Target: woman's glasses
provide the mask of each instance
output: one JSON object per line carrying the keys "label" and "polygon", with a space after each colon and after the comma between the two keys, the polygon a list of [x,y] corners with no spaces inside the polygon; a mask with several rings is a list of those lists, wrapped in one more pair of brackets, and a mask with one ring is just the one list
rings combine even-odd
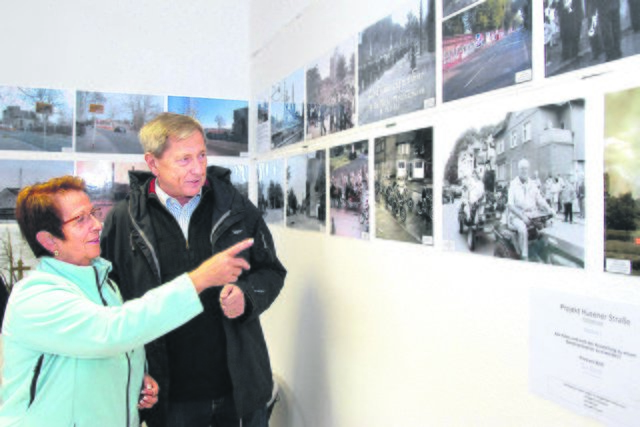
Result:
{"label": "woman's glasses", "polygon": [[88,213],[82,213],[65,221],[63,221],[62,225],[65,225],[69,223],[74,222],[78,225],[83,225],[89,223],[92,217],[100,221],[101,215],[101,208],[94,208]]}

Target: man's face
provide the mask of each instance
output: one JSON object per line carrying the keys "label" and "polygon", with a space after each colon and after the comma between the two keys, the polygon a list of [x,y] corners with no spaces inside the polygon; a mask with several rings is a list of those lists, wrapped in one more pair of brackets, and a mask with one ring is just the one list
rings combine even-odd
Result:
{"label": "man's face", "polygon": [[193,197],[199,193],[206,180],[206,172],[207,162],[205,142],[200,132],[196,131],[187,138],[180,140],[173,137],[168,137],[166,149],[161,156],[157,157],[150,153],[145,153],[145,159],[151,171],[155,175],[162,190],[182,204],[186,203]]}
{"label": "man's face", "polygon": [[521,164],[518,168],[518,174],[521,180],[524,181],[527,179],[528,179],[529,173],[529,165],[525,164]]}

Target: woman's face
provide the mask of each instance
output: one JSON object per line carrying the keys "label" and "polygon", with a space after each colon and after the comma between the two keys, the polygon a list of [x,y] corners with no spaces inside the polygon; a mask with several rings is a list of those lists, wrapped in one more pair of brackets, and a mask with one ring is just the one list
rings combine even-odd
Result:
{"label": "woman's face", "polygon": [[102,228],[102,224],[96,215],[93,205],[85,191],[68,191],[54,197],[63,222],[62,231],[66,240],[59,239],[54,237],[58,254],[57,259],[73,264],[83,266],[89,266],[92,260],[100,255],[100,232]]}

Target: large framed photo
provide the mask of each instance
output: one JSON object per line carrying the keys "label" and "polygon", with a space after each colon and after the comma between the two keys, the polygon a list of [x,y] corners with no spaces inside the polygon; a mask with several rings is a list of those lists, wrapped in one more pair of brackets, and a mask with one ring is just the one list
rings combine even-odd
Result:
{"label": "large framed photo", "polygon": [[138,132],[145,123],[164,110],[164,97],[158,96],[131,94],[119,94],[99,92],[78,91],[76,95],[76,152],[142,154],[142,148],[138,139]]}
{"label": "large framed photo", "polygon": [[[522,82],[532,80],[532,48],[530,0],[494,0],[478,1],[474,3],[443,0],[443,10],[453,12],[445,16],[442,23],[443,79],[443,101],[450,101],[510,86]],[[464,7],[452,7],[451,3]]]}
{"label": "large framed photo", "polygon": [[584,201],[585,190],[584,99],[575,99],[507,113],[492,112],[476,118],[470,114],[466,129],[461,132],[453,132],[447,140],[451,141],[452,148],[445,167],[443,185],[443,239],[448,247],[457,251],[546,264],[583,268],[586,213]]}
{"label": "large framed photo", "polygon": [[270,116],[271,148],[275,149],[300,142],[304,139],[304,73],[303,69],[299,69],[286,78],[272,86],[269,112]]}
{"label": "large framed photo", "polygon": [[368,149],[368,140],[334,147],[329,150],[330,156],[329,162],[330,176],[330,212],[331,234],[362,239],[369,239],[369,201],[368,184],[369,180]]}
{"label": "large framed photo", "polygon": [[435,0],[413,0],[403,4],[390,15],[380,20],[359,33],[358,48],[358,124],[362,125],[435,106]]}
{"label": "large framed photo", "polygon": [[374,179],[376,215],[376,238],[423,244],[433,244],[433,128],[424,128],[381,137],[374,139]]}
{"label": "large framed photo", "polygon": [[324,150],[319,150],[296,156],[291,157],[287,160],[286,173],[287,187],[286,210],[286,225],[290,228],[325,232],[326,226],[326,166],[325,161],[326,155]]}
{"label": "large framed photo", "polygon": [[73,140],[73,91],[39,88],[0,86],[0,110],[2,114],[0,124],[0,150],[13,150],[54,152],[71,151]]}
{"label": "large framed photo", "polygon": [[248,102],[240,100],[168,96],[168,111],[171,112],[190,116],[198,120],[204,128],[207,151],[207,155],[214,156],[239,156],[248,154]]}
{"label": "large framed photo", "polygon": [[263,216],[266,223],[273,224],[282,225],[284,220],[285,194],[285,184],[284,180],[285,176],[284,163],[284,159],[277,159],[271,161],[258,163],[257,167],[258,177],[258,201],[257,205]]}

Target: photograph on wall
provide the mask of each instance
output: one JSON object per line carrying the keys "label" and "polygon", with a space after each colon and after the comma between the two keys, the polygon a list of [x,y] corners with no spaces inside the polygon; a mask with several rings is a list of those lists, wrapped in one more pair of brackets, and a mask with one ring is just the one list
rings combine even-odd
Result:
{"label": "photograph on wall", "polygon": [[78,91],[76,95],[76,152],[142,154],[142,149],[137,134],[144,124],[164,110],[164,97],[158,96],[131,94],[119,94],[99,92]]}
{"label": "photograph on wall", "polygon": [[545,71],[547,77],[596,65],[634,55],[640,53],[640,0],[544,0],[544,25]]}
{"label": "photograph on wall", "polygon": [[267,224],[271,224],[282,225],[284,220],[285,194],[285,186],[284,179],[285,175],[284,166],[284,159],[277,159],[258,163],[257,170],[258,201],[257,206],[262,213],[264,219]]}
{"label": "photograph on wall", "polygon": [[508,113],[493,112],[468,120],[466,129],[460,132],[451,130],[446,140],[452,142],[452,149],[445,165],[442,194],[443,238],[447,247],[456,251],[555,265],[583,268],[585,245],[585,145],[584,100],[576,99]]}
{"label": "photograph on wall", "polygon": [[443,0],[443,12],[442,16],[445,18],[449,17],[454,14],[463,12],[465,10],[472,7],[477,3],[481,3],[485,0]]}
{"label": "photograph on wall", "polygon": [[362,125],[435,106],[435,0],[412,0],[358,34],[358,124]]}
{"label": "photograph on wall", "polygon": [[339,45],[329,54],[308,65],[306,73],[306,106],[307,122],[306,139],[313,139],[352,128],[355,124],[355,36]]}
{"label": "photograph on wall", "polygon": [[374,181],[376,214],[375,237],[383,239],[433,245],[433,128],[424,128],[378,138],[374,139]]}
{"label": "photograph on wall", "polygon": [[58,152],[71,151],[73,140],[73,112],[74,96],[73,91],[36,88],[0,86],[0,110],[2,114],[0,125],[0,150],[42,151],[49,152]]}
{"label": "photograph on wall", "polygon": [[[446,102],[506,87],[531,80],[532,74],[531,0],[487,0],[474,3],[472,7],[463,8],[443,18],[442,26],[443,84],[443,101]],[[448,2],[444,0],[444,9]]]}
{"label": "photograph on wall", "polygon": [[334,235],[364,239],[369,239],[369,205],[368,184],[369,180],[368,161],[368,140],[363,140],[355,143],[337,146],[329,149],[330,191],[330,232]]}
{"label": "photograph on wall", "polygon": [[324,232],[326,228],[326,180],[325,159],[326,155],[324,149],[292,157],[287,160],[286,173],[287,192],[286,205],[286,225],[290,228]]}
{"label": "photograph on wall", "polygon": [[624,274],[640,275],[640,166],[638,162],[640,158],[640,129],[637,124],[640,120],[640,87],[608,94],[605,97],[604,168],[605,200],[605,267],[606,271]]}
{"label": "photograph on wall", "polygon": [[31,250],[26,242],[22,237],[16,221],[16,205],[17,197],[21,189],[29,185],[46,181],[52,178],[67,175],[73,175],[74,171],[73,161],[47,161],[13,160],[0,160],[0,226],[0,279],[5,287],[9,289],[19,280],[23,277],[26,272],[35,266],[36,260]]}
{"label": "photograph on wall", "polygon": [[266,91],[258,95],[256,103],[257,119],[256,146],[256,153],[267,153],[270,149],[270,131],[269,108],[269,91]]}
{"label": "photograph on wall", "polygon": [[249,166],[245,164],[226,164],[218,161],[218,159],[214,159],[209,161],[209,165],[213,165],[218,166],[229,169],[231,173],[230,179],[232,184],[245,198],[249,199]]}
{"label": "photograph on wall", "polygon": [[275,149],[299,142],[304,139],[304,69],[299,69],[286,78],[272,86],[269,111],[270,116],[271,148]]}
{"label": "photograph on wall", "polygon": [[199,121],[205,131],[205,142],[207,149],[207,155],[216,156],[239,156],[248,154],[248,101],[238,100],[168,96],[168,111],[193,117]]}

